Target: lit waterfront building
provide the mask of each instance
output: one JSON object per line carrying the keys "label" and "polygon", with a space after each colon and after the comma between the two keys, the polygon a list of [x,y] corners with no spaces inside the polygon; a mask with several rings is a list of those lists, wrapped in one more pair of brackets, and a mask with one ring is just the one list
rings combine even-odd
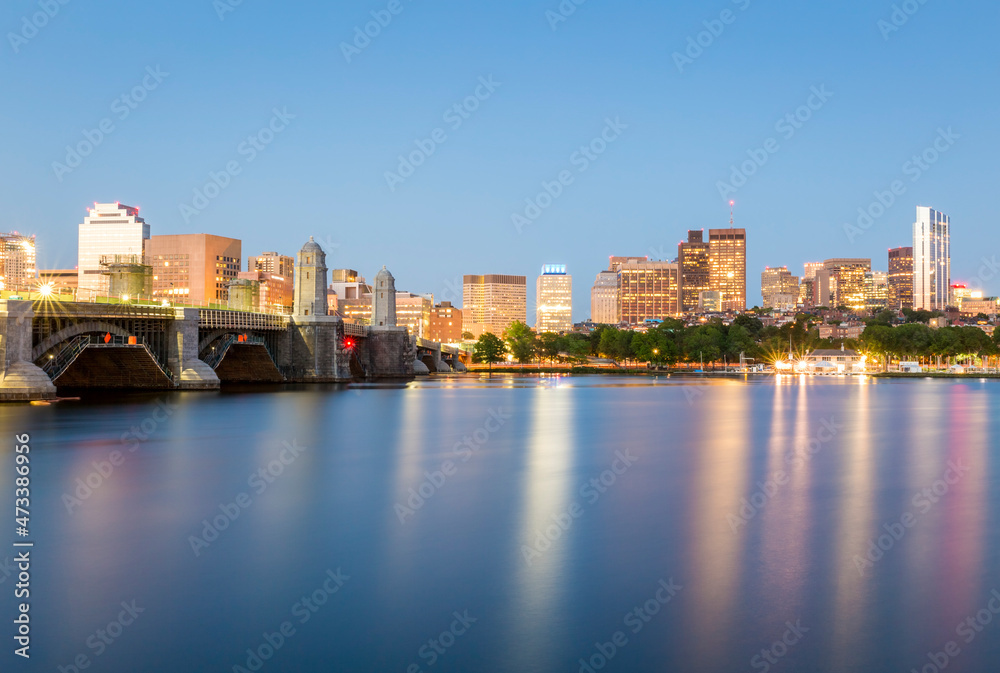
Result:
{"label": "lit waterfront building", "polygon": [[916,310],[944,310],[947,306],[951,282],[950,265],[950,218],[942,213],[928,207],[918,207],[916,220],[913,229],[913,304]]}
{"label": "lit waterfront building", "polygon": [[722,312],[722,293],[717,291],[710,290],[708,291],[702,291],[699,295],[699,300],[698,313],[718,313]]}
{"label": "lit waterfront building", "polygon": [[746,229],[730,228],[729,229],[709,229],[709,266],[710,272],[709,281],[710,289],[722,293],[722,312],[746,310]]}
{"label": "lit waterfront building", "polygon": [[256,270],[238,273],[238,279],[251,281],[255,284],[254,288],[257,294],[256,304],[257,310],[267,313],[290,315],[293,309],[293,284],[291,279],[277,274]]}
{"label": "lit waterfront building", "polygon": [[566,265],[544,265],[536,283],[536,322],[535,329],[538,334],[546,332],[563,333],[573,330],[572,315],[572,276],[566,273]]}
{"label": "lit waterfront building", "polygon": [[154,300],[197,306],[228,305],[228,292],[230,283],[238,278],[241,267],[241,240],[207,234],[155,235],[146,242],[146,261],[153,269],[152,292]]}
{"label": "lit waterfront building", "polygon": [[10,291],[33,290],[36,279],[36,251],[35,236],[26,236],[13,232],[0,234],[0,290],[6,289]]}
{"label": "lit waterfront building", "polygon": [[906,308],[913,308],[913,247],[900,247],[888,250],[888,306],[896,311]]}
{"label": "lit waterfront building", "polygon": [[526,322],[526,276],[495,274],[486,275],[465,275],[463,279],[463,330],[478,334],[489,332],[499,336],[515,321]]}
{"label": "lit waterfront building", "polygon": [[710,243],[704,240],[704,230],[688,230],[688,241],[679,243],[677,262],[679,266],[679,277],[678,281],[680,297],[680,313],[692,313],[698,310],[700,292],[711,289],[710,256]]}
{"label": "lit waterfront building", "polygon": [[679,270],[677,263],[660,261],[626,262],[620,265],[618,273],[618,287],[620,322],[632,325],[638,325],[649,319],[661,319],[675,317],[680,313],[679,304],[678,281]]}
{"label": "lit waterfront building", "polygon": [[139,209],[117,203],[95,203],[79,226],[78,237],[78,288],[80,298],[88,300],[108,293],[108,276],[102,272],[101,259],[117,256],[133,256],[140,260],[146,253],[146,243],[150,237],[150,226],[139,215]]}
{"label": "lit waterfront building", "polygon": [[620,319],[618,309],[618,275],[616,271],[603,271],[598,273],[591,291],[591,321],[598,324],[614,325],[618,323]]}
{"label": "lit waterfront building", "polygon": [[799,278],[791,274],[786,267],[766,268],[761,275],[762,308],[771,308],[785,311],[794,310],[798,303],[799,295]]}

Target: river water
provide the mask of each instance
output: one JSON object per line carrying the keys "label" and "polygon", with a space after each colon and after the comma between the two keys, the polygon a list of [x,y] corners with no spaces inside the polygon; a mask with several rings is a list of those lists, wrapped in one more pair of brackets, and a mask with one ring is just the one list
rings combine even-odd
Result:
{"label": "river water", "polygon": [[[303,387],[97,398],[46,406],[0,406],[0,511],[9,512],[0,561],[13,556],[14,434],[31,435],[31,658],[21,663],[8,636],[0,660],[4,671],[481,671],[916,671],[983,672],[997,670],[1000,653],[1000,535],[1000,381],[758,378],[747,381],[595,377],[434,379],[399,386]],[[2,620],[15,617],[14,574],[0,564]]]}

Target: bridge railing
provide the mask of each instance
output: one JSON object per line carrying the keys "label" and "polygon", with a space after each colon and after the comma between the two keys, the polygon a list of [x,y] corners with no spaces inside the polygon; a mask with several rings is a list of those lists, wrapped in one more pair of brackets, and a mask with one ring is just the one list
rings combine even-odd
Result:
{"label": "bridge railing", "polygon": [[287,329],[289,322],[289,316],[274,314],[250,313],[226,310],[202,309],[199,313],[199,327],[203,329],[267,330],[278,331]]}

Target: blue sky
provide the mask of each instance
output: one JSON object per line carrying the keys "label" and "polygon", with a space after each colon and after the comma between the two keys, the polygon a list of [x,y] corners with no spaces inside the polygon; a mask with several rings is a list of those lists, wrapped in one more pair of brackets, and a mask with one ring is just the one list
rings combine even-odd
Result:
{"label": "blue sky", "polygon": [[[803,262],[843,256],[872,257],[876,269],[885,269],[887,248],[909,244],[916,205],[934,206],[952,217],[953,276],[1000,293],[1000,280],[982,260],[1000,256],[1000,229],[995,225],[1000,52],[994,33],[1000,7],[984,1],[909,0],[895,15],[893,2],[850,0],[834,3],[746,0],[678,3],[590,0],[581,3],[526,0],[487,3],[411,0],[342,3],[206,0],[154,3],[41,0],[52,15],[41,20],[39,1],[9,0],[0,11],[3,157],[0,178],[6,207],[0,227],[37,234],[41,267],[74,267],[77,226],[94,200],[138,204],[155,234],[206,232],[242,238],[244,257],[268,249],[293,254],[311,234],[327,248],[329,266],[356,268],[370,278],[386,263],[402,289],[458,300],[463,273],[527,274],[530,290],[543,263],[566,263],[574,277],[574,318],[589,317],[589,287],[611,254],[673,259],[686,230],[728,225],[729,207],[718,186],[747,160],[751,174],[735,193],[737,226],[747,227],[749,300],[759,304],[759,272],[766,266],[786,265],[800,274]],[[844,231],[898,179],[895,201],[864,230]],[[559,194],[518,230],[513,221],[544,188]],[[76,167],[66,148],[95,139],[103,121],[108,132]],[[344,53],[374,13],[384,20],[375,37]],[[421,164],[401,181],[386,178],[412,152]],[[226,186],[201,203],[194,198],[213,173]],[[796,127],[778,122],[809,103]],[[925,151],[934,162],[906,165]],[[604,153],[578,153],[593,142]],[[462,114],[447,111],[469,99]]]}

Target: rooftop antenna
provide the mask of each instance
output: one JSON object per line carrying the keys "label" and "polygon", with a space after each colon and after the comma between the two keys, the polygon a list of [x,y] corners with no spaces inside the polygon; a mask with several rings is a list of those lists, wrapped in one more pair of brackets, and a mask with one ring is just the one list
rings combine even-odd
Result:
{"label": "rooftop antenna", "polygon": [[734,203],[735,203],[732,199],[730,202],[731,212],[730,227],[733,228],[734,226]]}

